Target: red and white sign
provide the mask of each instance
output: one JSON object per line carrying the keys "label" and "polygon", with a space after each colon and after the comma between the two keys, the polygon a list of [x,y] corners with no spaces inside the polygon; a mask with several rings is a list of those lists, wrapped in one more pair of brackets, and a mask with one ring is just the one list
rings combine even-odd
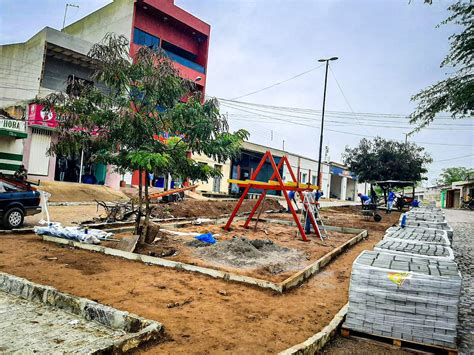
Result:
{"label": "red and white sign", "polygon": [[59,125],[56,118],[57,116],[53,108],[49,111],[44,110],[42,105],[36,104],[29,104],[28,109],[28,126],[39,126],[53,128],[55,128]]}

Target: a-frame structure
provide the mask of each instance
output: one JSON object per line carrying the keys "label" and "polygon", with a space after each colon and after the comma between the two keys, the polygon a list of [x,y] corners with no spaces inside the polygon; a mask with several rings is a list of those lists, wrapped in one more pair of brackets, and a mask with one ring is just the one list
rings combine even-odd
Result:
{"label": "a-frame structure", "polygon": [[[249,180],[239,180],[229,179],[228,182],[236,184],[240,187],[245,188],[224,229],[229,231],[233,220],[241,206],[244,200],[247,196],[251,188],[262,190],[262,191],[255,205],[243,226],[248,229],[249,224],[269,190],[277,191],[281,191],[287,202],[295,222],[304,241],[308,241],[305,231],[292,204],[288,195],[288,191],[297,191],[302,201],[304,201],[303,192],[317,190],[319,186],[299,183],[292,169],[287,156],[283,156],[277,165],[270,151],[266,151],[264,155]],[[273,173],[268,182],[257,181],[259,173],[268,159],[273,169]],[[283,182],[282,178],[279,171],[285,165],[292,178],[293,182]],[[311,223],[318,237],[321,238],[320,231],[313,213],[308,213]],[[306,211],[309,207],[303,203],[303,207]]]}

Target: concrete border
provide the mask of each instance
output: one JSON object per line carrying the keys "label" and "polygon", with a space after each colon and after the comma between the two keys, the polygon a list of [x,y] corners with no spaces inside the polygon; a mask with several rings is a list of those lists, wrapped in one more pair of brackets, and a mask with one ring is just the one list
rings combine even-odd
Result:
{"label": "concrete border", "polygon": [[328,325],[324,327],[321,331],[315,334],[303,342],[285,350],[279,353],[279,355],[308,354],[314,354],[325,346],[334,336],[341,325],[347,313],[348,307],[348,302],[339,311],[334,317]]}
{"label": "concrete border", "polygon": [[195,272],[216,278],[248,284],[266,289],[270,289],[278,293],[283,293],[293,288],[297,287],[314,275],[318,273],[321,269],[332,261],[337,256],[369,235],[366,230],[340,227],[329,227],[333,230],[352,234],[357,233],[357,235],[295,274],[280,283],[276,283],[261,279],[218,270],[206,267],[197,266],[156,257],[129,252],[97,245],[85,244],[79,242],[45,235],[41,236],[43,240],[60,244],[68,245],[77,248],[97,252],[130,260],[143,262],[149,264],[181,270]]}
{"label": "concrete border", "polygon": [[99,323],[104,326],[116,330],[123,331],[125,334],[118,339],[109,341],[111,343],[103,348],[94,350],[97,353],[120,353],[128,351],[137,347],[143,343],[152,340],[156,340],[162,337],[163,327],[161,323],[151,320],[95,302],[91,300],[60,292],[55,288],[34,283],[26,279],[0,272],[0,290],[11,295],[33,302],[38,302],[50,307],[56,308],[78,316],[88,321]]}

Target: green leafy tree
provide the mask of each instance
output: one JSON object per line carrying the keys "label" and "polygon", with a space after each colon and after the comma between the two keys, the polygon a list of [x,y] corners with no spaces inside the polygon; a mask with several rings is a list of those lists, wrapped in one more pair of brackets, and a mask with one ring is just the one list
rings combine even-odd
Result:
{"label": "green leafy tree", "polygon": [[425,152],[423,147],[418,146],[413,143],[405,143],[376,137],[372,141],[365,138],[360,141],[359,146],[352,148],[346,147],[343,157],[343,161],[358,177],[360,181],[365,182],[391,180],[414,181],[421,181],[427,170],[425,166],[432,161],[431,157]]}
{"label": "green leafy tree", "polygon": [[191,158],[189,153],[202,154],[222,162],[237,155],[243,140],[248,137],[248,131],[242,130],[231,133],[225,116],[220,114],[217,101],[213,99],[202,102],[200,94],[195,91],[195,84],[180,77],[173,65],[163,52],[143,46],[132,59],[129,55],[129,41],[124,37],[108,33],[101,42],[94,45],[88,55],[97,68],[94,74],[95,85],[73,81],[67,93],[54,93],[39,102],[49,107],[54,107],[59,117],[58,142],[52,145],[51,152],[55,154],[70,154],[83,149],[91,152],[94,161],[112,165],[121,173],[138,170],[147,180],[139,182],[139,207],[135,231],[141,235],[141,241],[145,240],[151,211],[148,189],[148,173],[152,172],[158,175],[170,174],[174,177],[189,178],[193,180],[204,180],[222,175],[219,170],[199,163]]}
{"label": "green leafy tree", "polygon": [[438,180],[438,183],[443,184],[449,185],[457,181],[465,181],[470,179],[474,179],[474,169],[470,168],[462,167],[452,167],[443,169]]}
{"label": "green leafy tree", "polygon": [[445,24],[450,23],[458,25],[462,28],[461,32],[453,34],[450,38],[450,51],[441,64],[441,67],[450,67],[454,69],[452,73],[448,74],[447,78],[423,90],[412,97],[412,101],[416,101],[418,105],[411,116],[410,122],[417,125],[419,129],[431,123],[439,112],[450,112],[453,119],[471,117],[474,112],[474,65],[473,61],[474,55],[474,2],[471,0],[466,1],[459,1],[448,7],[451,15],[440,24]]}

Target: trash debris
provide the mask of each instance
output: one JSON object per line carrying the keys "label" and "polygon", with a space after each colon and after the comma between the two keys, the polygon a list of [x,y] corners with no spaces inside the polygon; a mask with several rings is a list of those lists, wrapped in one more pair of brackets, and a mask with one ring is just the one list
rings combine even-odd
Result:
{"label": "trash debris", "polygon": [[190,297],[185,300],[181,302],[172,302],[167,304],[167,308],[173,308],[182,306],[192,302],[194,298]]}
{"label": "trash debris", "polygon": [[192,224],[196,225],[200,225],[204,223],[208,223],[212,222],[212,220],[208,218],[197,218],[196,220],[192,221]]}
{"label": "trash debris", "polygon": [[63,227],[60,223],[54,222],[49,224],[46,226],[35,226],[34,230],[37,235],[47,235],[60,238],[78,241],[82,243],[91,244],[100,244],[100,240],[110,240],[114,233],[106,232],[96,229],[86,229],[78,227]]}
{"label": "trash debris", "polygon": [[195,237],[199,241],[207,243],[212,244],[216,243],[216,241],[211,232],[203,234],[202,234]]}

